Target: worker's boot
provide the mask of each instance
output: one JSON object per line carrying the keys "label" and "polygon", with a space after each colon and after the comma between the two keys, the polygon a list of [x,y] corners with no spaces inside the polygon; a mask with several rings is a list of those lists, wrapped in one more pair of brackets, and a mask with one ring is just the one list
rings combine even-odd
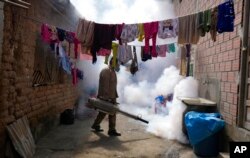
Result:
{"label": "worker's boot", "polygon": [[109,136],[121,136],[121,133],[119,133],[115,130],[109,130],[108,133]]}
{"label": "worker's boot", "polygon": [[95,130],[97,132],[103,132],[105,130],[101,129],[101,127],[100,126],[92,125],[92,127],[91,128]]}

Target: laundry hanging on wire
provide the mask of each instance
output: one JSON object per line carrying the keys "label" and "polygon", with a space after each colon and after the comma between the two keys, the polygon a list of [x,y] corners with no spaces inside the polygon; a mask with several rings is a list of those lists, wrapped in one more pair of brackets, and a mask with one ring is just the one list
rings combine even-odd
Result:
{"label": "laundry hanging on wire", "polygon": [[[229,0],[213,8],[193,14],[166,20],[135,24],[101,24],[86,20],[87,19],[80,19],[77,27],[76,35],[80,42],[82,48],[82,52],[93,57],[93,63],[95,63],[97,59],[97,55],[102,55],[109,54],[112,47],[112,41],[118,40],[120,45],[128,45],[128,43],[136,40],[140,41],[144,40],[145,46],[143,47],[144,53],[154,57],[158,56],[157,52],[156,41],[157,37],[162,39],[173,38],[178,37],[178,44],[198,44],[199,38],[205,36],[206,33],[210,32],[213,41],[216,41],[216,33],[230,32],[234,31],[234,21],[235,17],[233,0]],[[152,38],[152,46],[150,49],[149,42]]]}
{"label": "laundry hanging on wire", "polygon": [[[158,55],[156,41],[157,37],[163,39],[178,37],[178,44],[197,44],[199,40],[200,36],[204,36],[208,32],[210,32],[212,38],[215,42],[217,33],[230,32],[234,30],[234,4],[232,0],[230,0],[217,6],[213,8],[193,14],[180,17],[174,19],[136,24],[101,24],[86,20],[87,19],[80,19],[78,25],[77,30],[75,35],[71,34],[74,40],[70,42],[75,44],[75,58],[88,59],[93,60],[93,63],[95,63],[97,59],[97,55],[107,56],[111,53],[112,47],[112,43],[114,40],[118,40],[120,45],[124,45],[125,46],[120,46],[120,50],[124,49],[131,50],[126,48],[129,42],[137,40],[142,42],[144,39],[145,46],[143,47],[143,51],[146,56],[157,57]],[[63,33],[63,30],[56,29],[52,27],[50,30],[51,32],[47,35],[52,37],[52,41],[54,40],[55,34],[62,35],[62,39],[67,33]],[[149,40],[152,39],[152,46],[149,46]]]}
{"label": "laundry hanging on wire", "polygon": [[75,61],[78,57],[78,52],[79,52],[78,48],[80,48],[79,45],[80,44],[77,38],[76,37],[74,32],[64,30],[60,28],[50,25],[46,24],[42,24],[41,27],[41,37],[43,41],[44,42],[50,45],[51,48],[55,54],[55,56],[59,61],[59,65],[57,66],[62,67],[62,68],[67,74],[71,74],[72,76],[72,81],[73,85],[77,85],[78,79],[83,79],[83,71],[82,71],[76,67],[76,61]]}

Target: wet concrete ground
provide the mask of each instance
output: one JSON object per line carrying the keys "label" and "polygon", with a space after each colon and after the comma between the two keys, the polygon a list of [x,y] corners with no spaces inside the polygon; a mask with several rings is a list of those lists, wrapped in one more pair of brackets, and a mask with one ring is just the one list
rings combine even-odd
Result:
{"label": "wet concrete ground", "polygon": [[117,130],[123,134],[119,137],[109,137],[107,133],[108,127],[108,119],[105,119],[101,125],[105,132],[100,133],[96,133],[92,131],[90,127],[94,120],[94,117],[86,118],[80,120],[76,120],[73,125],[61,125],[52,130],[44,137],[39,140],[36,151],[35,158],[141,158],[160,158],[164,157],[169,158],[190,158],[197,157],[193,154],[193,150],[189,146],[183,145],[175,141],[172,141],[157,137],[147,132],[143,123],[137,121],[118,114],[117,117]]}

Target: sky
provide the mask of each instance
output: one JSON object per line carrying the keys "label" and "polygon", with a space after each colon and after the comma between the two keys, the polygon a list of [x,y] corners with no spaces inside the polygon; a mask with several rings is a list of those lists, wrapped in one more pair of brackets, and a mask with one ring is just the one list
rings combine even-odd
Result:
{"label": "sky", "polygon": [[[121,66],[120,70],[117,74],[118,85],[117,85],[119,108],[135,115],[141,115],[150,122],[146,127],[147,131],[160,137],[177,140],[183,143],[187,143],[187,139],[182,132],[182,114],[185,109],[185,105],[178,100],[176,96],[197,97],[198,85],[196,80],[192,78],[185,79],[179,75],[179,71],[176,67],[179,58],[177,47],[175,53],[167,53],[167,56],[163,58],[159,57],[142,63],[140,55],[141,47],[140,47],[143,43],[131,43],[137,45],[136,52],[138,60],[139,70],[135,75],[132,75],[129,70],[129,66]],[[173,7],[170,0],[71,0],[82,16],[89,20],[99,23],[106,23],[110,24],[115,23],[138,23],[163,20],[175,17]],[[97,94],[99,76],[100,70],[108,65],[104,65],[104,57],[98,57],[97,63],[94,64],[90,61],[80,61],[77,63],[77,67],[84,72],[84,80],[79,83],[80,92],[83,92],[80,105],[84,105],[87,101],[87,97]],[[169,94],[174,94],[174,98],[173,102],[169,102],[165,108],[165,113],[160,114],[153,112],[156,106],[155,98],[160,95],[166,96]],[[164,44],[176,42],[176,39],[170,39],[161,41],[157,38],[157,44]],[[91,115],[91,113],[85,106],[79,106],[80,112],[77,113],[88,113],[87,116]]]}
{"label": "sky", "polygon": [[88,20],[94,21],[98,23],[107,23],[111,24],[116,23],[121,23],[123,22],[128,24],[131,23],[137,23],[155,21],[163,20],[168,19],[175,17],[174,11],[173,9],[172,0],[70,0],[71,2],[76,8],[82,16]]}

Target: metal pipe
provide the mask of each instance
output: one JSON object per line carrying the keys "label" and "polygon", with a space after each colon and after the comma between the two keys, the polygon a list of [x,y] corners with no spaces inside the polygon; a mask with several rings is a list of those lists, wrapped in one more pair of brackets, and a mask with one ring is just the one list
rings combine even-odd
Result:
{"label": "metal pipe", "polygon": [[106,113],[110,115],[114,115],[115,113],[119,113],[125,116],[132,118],[136,120],[138,120],[144,123],[149,123],[149,121],[145,120],[139,116],[134,115],[124,111],[120,110],[116,105],[106,101],[98,99],[99,98],[89,98],[88,101],[87,107],[99,110],[100,111]]}
{"label": "metal pipe", "polygon": [[246,73],[249,67],[248,66],[248,49],[249,51],[248,44],[249,26],[249,0],[244,0],[243,6],[244,4],[243,17],[243,34],[241,52],[241,62],[240,69],[241,67],[240,73],[241,79],[239,87],[239,93],[240,91],[239,98],[239,102],[238,115],[238,119],[237,124],[242,127],[243,125],[244,120],[246,111],[245,108],[246,101],[247,83],[248,73]]}
{"label": "metal pipe", "polygon": [[11,4],[12,5],[20,7],[26,9],[30,8],[29,7],[16,3],[9,0],[0,0],[0,1]]}

